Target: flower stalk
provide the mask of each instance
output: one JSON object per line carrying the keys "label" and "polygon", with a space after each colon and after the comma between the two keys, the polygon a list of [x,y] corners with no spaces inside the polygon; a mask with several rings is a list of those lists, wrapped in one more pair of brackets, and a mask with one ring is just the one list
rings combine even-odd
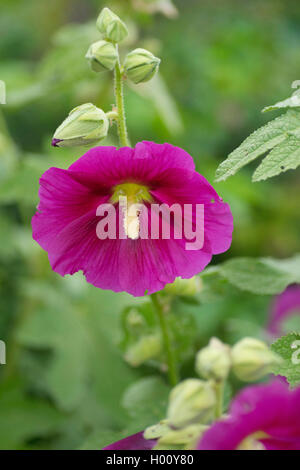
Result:
{"label": "flower stalk", "polygon": [[221,418],[221,417],[223,413],[223,405],[224,385],[225,385],[224,381],[218,381],[220,382],[215,382],[214,386],[216,394],[216,401],[215,414],[215,418],[217,419]]}
{"label": "flower stalk", "polygon": [[150,295],[151,300],[158,317],[162,334],[165,352],[168,368],[168,373],[169,381],[171,386],[175,386],[179,380],[177,368],[176,360],[172,346],[168,327],[162,305],[156,293]]}
{"label": "flower stalk", "polygon": [[[115,66],[114,73],[115,82],[114,85],[116,104],[118,115],[117,125],[119,138],[120,146],[130,146],[127,131],[125,111],[124,105],[123,86],[123,79],[120,65],[119,52],[118,54],[118,58]],[[118,47],[116,44],[117,51],[118,53]]]}
{"label": "flower stalk", "polygon": [[[171,386],[175,386],[179,382],[175,356],[172,347],[168,327],[163,310],[162,306],[156,294],[152,294],[150,297],[158,317],[163,340],[166,358],[167,360],[169,381]],[[117,112],[118,115],[117,122],[118,133],[120,146],[130,146],[127,130],[123,90],[123,79],[121,71],[118,49],[117,44],[116,46],[118,57],[114,70],[114,88]]]}

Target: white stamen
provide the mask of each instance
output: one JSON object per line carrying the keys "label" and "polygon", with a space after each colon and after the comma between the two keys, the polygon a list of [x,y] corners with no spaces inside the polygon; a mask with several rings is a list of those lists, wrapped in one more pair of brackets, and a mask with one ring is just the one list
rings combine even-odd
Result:
{"label": "white stamen", "polygon": [[140,230],[140,224],[139,217],[141,212],[141,208],[142,204],[130,202],[130,199],[125,196],[121,196],[119,199],[120,205],[123,215],[123,225],[124,231],[127,237],[134,240],[139,238]]}
{"label": "white stamen", "polygon": [[[131,215],[127,214],[124,218],[124,229],[127,236],[133,240],[139,238],[140,225],[139,218],[139,212],[138,214],[137,210],[135,215]],[[130,206],[129,211],[131,208]]]}

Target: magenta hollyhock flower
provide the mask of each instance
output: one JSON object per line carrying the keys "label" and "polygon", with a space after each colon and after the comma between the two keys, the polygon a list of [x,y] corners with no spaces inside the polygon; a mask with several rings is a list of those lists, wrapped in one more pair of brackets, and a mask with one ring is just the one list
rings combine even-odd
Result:
{"label": "magenta hollyhock flower", "polygon": [[155,446],[156,442],[156,440],[147,440],[143,438],[143,432],[140,432],[133,435],[131,435],[121,440],[115,442],[109,445],[102,449],[103,450],[150,450]]}
{"label": "magenta hollyhock flower", "polygon": [[300,315],[300,285],[291,285],[281,294],[274,299],[271,310],[270,315],[269,321],[268,330],[272,335],[276,336],[280,336],[282,332],[281,329],[282,322],[287,318],[291,316],[296,314]]}
{"label": "magenta hollyhock flower", "polygon": [[[82,270],[88,282],[99,288],[112,290],[116,292],[126,291],[135,296],[143,296],[146,291],[150,294],[160,290],[168,283],[172,283],[176,277],[189,278],[202,271],[214,255],[226,251],[230,246],[232,238],[233,222],[229,205],[223,202],[214,189],[205,178],[196,172],[192,157],[183,150],[168,144],[161,145],[150,142],[137,143],[135,148],[96,147],[90,150],[75,162],[66,170],[52,167],[44,173],[40,180],[40,201],[37,212],[32,220],[33,238],[48,252],[49,260],[53,270],[63,276]],[[126,232],[126,239],[99,239],[96,231],[99,218],[95,213],[100,205],[111,203],[119,212],[118,195],[126,196],[130,204],[143,203],[148,211],[152,205],[165,203],[169,208],[174,202],[182,207],[186,204],[200,204],[204,206],[204,242],[200,249],[186,250],[186,238],[176,239],[174,223],[171,218],[169,225],[173,225],[174,232],[170,239],[143,239]],[[193,209],[192,220],[194,225],[195,214]]]}
{"label": "magenta hollyhock flower", "polygon": [[210,429],[205,432],[198,445],[198,450],[234,450],[239,448],[246,449],[285,450],[300,450],[300,387],[290,392],[286,383],[280,380],[275,380],[269,384],[251,386],[244,389],[233,401],[228,418],[217,421]]}

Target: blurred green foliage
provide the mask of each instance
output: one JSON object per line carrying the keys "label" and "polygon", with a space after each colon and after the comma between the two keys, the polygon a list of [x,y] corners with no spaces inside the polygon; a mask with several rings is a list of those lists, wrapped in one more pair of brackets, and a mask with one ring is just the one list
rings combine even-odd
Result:
{"label": "blurred green foliage", "polygon": [[[101,6],[110,6],[129,24],[130,33],[121,50],[122,55],[135,46],[146,47],[163,60],[158,78],[144,85],[125,87],[129,130],[132,143],[142,139],[173,143],[184,148],[194,156],[199,171],[211,181],[217,166],[248,134],[269,120],[259,111],[266,105],[284,98],[292,81],[300,78],[299,46],[300,42],[300,4],[292,0],[215,1],[174,0],[179,15],[170,2],[155,0],[52,0],[45,2],[38,0],[1,0],[0,79],[6,82],[7,104],[0,107],[0,339],[7,341],[7,364],[0,367],[0,449],[53,449],[98,448],[122,436],[142,429],[163,417],[168,388],[163,375],[159,349],[155,360],[138,368],[126,363],[124,357],[135,344],[135,324],[128,325],[128,314],[134,310],[142,317],[142,335],[156,337],[156,325],[143,300],[99,290],[85,283],[81,274],[63,279],[51,271],[46,254],[31,238],[30,221],[38,201],[38,179],[49,166],[66,167],[80,155],[81,150],[54,149],[49,146],[55,129],[73,107],[89,101],[109,111],[113,102],[110,74],[97,75],[90,70],[84,56],[90,43],[99,37],[94,23]],[[213,261],[222,261],[233,255],[287,257],[299,250],[299,176],[295,171],[263,183],[251,183],[251,165],[226,182],[214,185],[217,190],[231,205],[235,221],[233,245],[229,252]],[[212,283],[208,275],[199,302],[173,301],[173,315],[181,318],[172,330],[178,345],[182,376],[192,375],[194,352],[213,335],[231,343],[245,335],[263,337],[270,298],[241,291],[221,280]],[[105,143],[116,143],[115,130]]]}

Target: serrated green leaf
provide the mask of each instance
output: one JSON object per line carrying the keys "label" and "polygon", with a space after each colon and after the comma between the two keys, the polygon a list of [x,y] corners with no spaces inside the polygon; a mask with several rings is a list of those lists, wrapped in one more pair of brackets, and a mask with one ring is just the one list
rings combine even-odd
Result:
{"label": "serrated green leaf", "polygon": [[300,128],[300,111],[292,110],[288,110],[286,113],[278,117],[264,126],[260,128],[253,133],[236,149],[230,154],[226,160],[221,163],[216,172],[216,177],[215,179],[217,182],[225,180],[230,176],[234,175],[238,170],[284,141],[290,132]]}
{"label": "serrated green leaf", "polygon": [[298,139],[300,139],[300,129],[296,129],[289,132],[290,137],[291,136],[293,136],[297,138]]}
{"label": "serrated green leaf", "polygon": [[300,107],[300,90],[298,90],[293,93],[291,97],[288,98],[273,105],[265,107],[262,111],[262,112],[266,112],[279,109],[292,107],[290,108],[299,107]]}
{"label": "serrated green leaf", "polygon": [[300,164],[300,139],[292,135],[287,138],[280,144],[273,149],[264,159],[253,174],[253,181],[260,181],[277,175],[290,169],[296,169]]}
{"label": "serrated green leaf", "polygon": [[239,289],[262,295],[275,294],[282,292],[289,284],[300,282],[300,259],[298,254],[292,258],[284,260],[276,260],[269,258],[236,258],[228,261],[219,266],[219,272],[229,282]]}
{"label": "serrated green leaf", "polygon": [[276,375],[280,375],[286,377],[292,388],[300,384],[300,333],[291,333],[287,335],[282,337],[277,340],[271,345],[271,349],[279,355],[284,361],[280,364],[275,366],[272,372]]}

